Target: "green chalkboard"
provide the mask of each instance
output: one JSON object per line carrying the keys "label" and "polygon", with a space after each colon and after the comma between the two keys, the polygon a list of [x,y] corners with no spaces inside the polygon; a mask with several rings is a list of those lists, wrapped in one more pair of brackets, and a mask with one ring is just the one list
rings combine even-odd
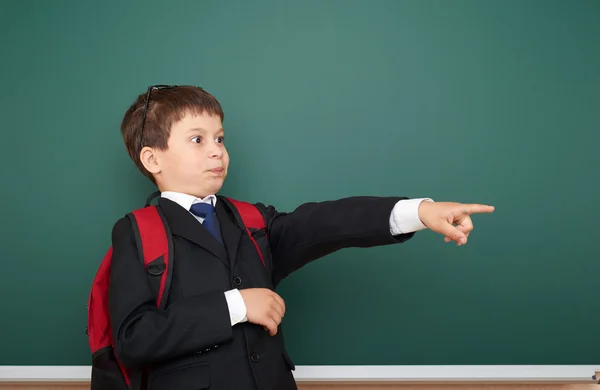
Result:
{"label": "green chalkboard", "polygon": [[154,188],[129,161],[118,130],[125,108],[152,83],[201,85],[221,100],[232,163],[223,194],[246,200],[266,202],[288,211],[305,202],[359,195],[394,195],[493,204],[495,214],[474,217],[475,229],[467,246],[456,247],[431,231],[419,232],[411,241],[395,247],[344,250],[304,267],[282,283],[279,292],[288,304],[284,327],[289,352],[297,365],[442,364],[583,364],[598,362],[597,333],[600,328],[600,238],[600,181],[600,2],[596,0],[455,0],[197,1],[191,2],[137,1],[3,1],[0,6],[1,220],[2,280],[0,284],[0,365],[87,365],[91,362],[85,334],[87,297],[96,269],[110,242],[111,227],[120,216],[141,205]]}

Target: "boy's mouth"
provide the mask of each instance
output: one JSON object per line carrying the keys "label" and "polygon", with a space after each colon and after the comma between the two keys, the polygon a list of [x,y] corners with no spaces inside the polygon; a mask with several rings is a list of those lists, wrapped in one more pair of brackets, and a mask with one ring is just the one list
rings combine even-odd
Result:
{"label": "boy's mouth", "polygon": [[222,174],[224,172],[224,168],[220,167],[221,168],[214,168],[208,171],[215,173],[216,174]]}

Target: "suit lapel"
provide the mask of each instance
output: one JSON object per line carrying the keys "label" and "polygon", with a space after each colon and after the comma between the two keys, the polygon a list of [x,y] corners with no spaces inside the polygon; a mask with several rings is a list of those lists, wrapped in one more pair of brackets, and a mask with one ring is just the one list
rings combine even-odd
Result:
{"label": "suit lapel", "polygon": [[242,234],[241,229],[233,222],[233,218],[228,211],[225,203],[221,198],[216,204],[216,213],[219,221],[221,232],[226,250],[229,258],[229,262],[231,266],[231,269],[233,269],[237,255],[237,251]]}
{"label": "suit lapel", "polygon": [[[178,204],[168,199],[160,197],[158,202],[166,217],[172,234],[180,236],[204,248],[212,253],[216,256],[229,267],[229,260],[224,246],[219,243],[197,219],[186,210]],[[223,231],[223,223],[220,219],[221,229]],[[225,241],[225,236],[222,232]]]}

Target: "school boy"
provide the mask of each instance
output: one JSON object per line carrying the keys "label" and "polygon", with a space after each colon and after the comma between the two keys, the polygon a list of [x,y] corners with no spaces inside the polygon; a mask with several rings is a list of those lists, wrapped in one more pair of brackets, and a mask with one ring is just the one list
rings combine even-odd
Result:
{"label": "school boy", "polygon": [[165,216],[171,231],[174,249],[173,272],[166,309],[156,308],[156,298],[143,265],[139,261],[131,221],[125,217],[117,221],[112,232],[113,259],[110,274],[109,303],[116,354],[124,366],[144,371],[144,386],[151,390],[233,389],[238,390],[280,390],[297,389],[292,373],[294,365],[287,353],[279,325],[285,313],[285,303],[275,291],[277,284],[291,273],[310,262],[343,248],[398,244],[408,240],[419,230],[428,228],[461,245],[465,244],[473,227],[469,214],[493,212],[493,207],[484,205],[434,202],[430,199],[408,199],[404,197],[353,197],[331,201],[305,203],[289,214],[261,203],[255,204],[267,220],[268,249],[263,264],[252,241],[236,223],[226,201],[218,194],[228,173],[229,161],[222,124],[224,115],[219,102],[202,88],[188,86],[153,86],[137,98],[124,115],[121,130],[128,154],[137,166],[160,190],[158,206]]}

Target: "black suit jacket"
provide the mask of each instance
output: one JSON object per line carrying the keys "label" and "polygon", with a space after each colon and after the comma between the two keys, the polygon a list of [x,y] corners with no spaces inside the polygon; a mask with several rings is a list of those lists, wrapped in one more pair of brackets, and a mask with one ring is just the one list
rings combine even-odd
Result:
{"label": "black suit jacket", "polygon": [[339,200],[303,204],[291,213],[278,212],[274,207],[257,204],[267,221],[269,249],[266,254],[264,266],[252,242],[242,229],[236,225],[228,206],[221,199],[215,205],[225,245],[220,245],[188,211],[168,199],[160,198],[158,205],[165,215],[173,237],[172,281],[165,310],[156,309],[156,297],[147,273],[138,257],[133,231],[129,220],[126,216],[116,222],[112,235],[113,254],[109,292],[109,304],[116,354],[123,364],[130,368],[147,367],[148,390],[248,389],[271,390],[297,389],[291,372],[295,367],[286,351],[281,330],[273,337],[261,326],[246,322],[232,326],[224,292],[231,289],[262,288],[274,289],[283,278],[311,261],[345,247],[368,247],[404,242],[415,233],[391,236],[389,219],[393,206],[402,198],[354,197]]}

